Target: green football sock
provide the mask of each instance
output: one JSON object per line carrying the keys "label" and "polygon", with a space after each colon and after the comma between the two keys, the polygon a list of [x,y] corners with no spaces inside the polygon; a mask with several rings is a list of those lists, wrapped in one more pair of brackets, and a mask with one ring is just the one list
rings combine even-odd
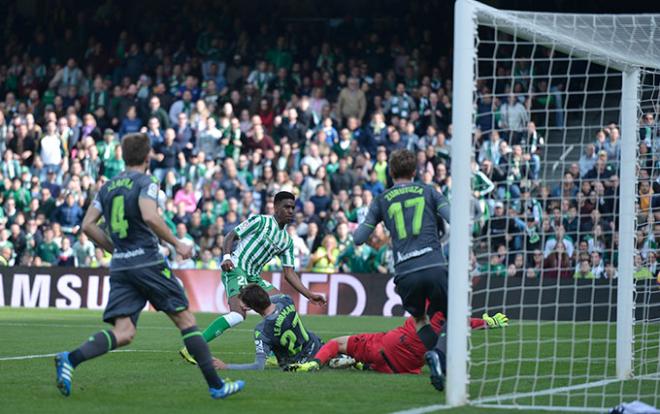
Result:
{"label": "green football sock", "polygon": [[222,334],[226,330],[241,323],[244,319],[242,315],[236,312],[231,312],[215,319],[204,331],[202,335],[204,339],[207,343],[210,342]]}

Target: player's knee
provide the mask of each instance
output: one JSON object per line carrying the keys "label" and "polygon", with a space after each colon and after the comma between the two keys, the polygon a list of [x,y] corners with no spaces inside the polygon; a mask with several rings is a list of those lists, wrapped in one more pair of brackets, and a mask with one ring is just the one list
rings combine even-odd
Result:
{"label": "player's knee", "polygon": [[115,327],[114,332],[117,342],[117,346],[123,346],[127,345],[131,343],[135,337],[136,333],[136,328],[131,324],[123,324],[125,325]]}

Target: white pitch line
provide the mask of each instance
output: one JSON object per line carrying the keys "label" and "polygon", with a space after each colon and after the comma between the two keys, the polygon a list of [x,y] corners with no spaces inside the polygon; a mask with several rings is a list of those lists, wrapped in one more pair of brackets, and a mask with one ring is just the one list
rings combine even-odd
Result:
{"label": "white pitch line", "polygon": [[484,397],[472,401],[472,404],[476,405],[502,401],[556,394],[566,393],[568,392],[604,386],[614,383],[619,382],[639,380],[657,379],[660,378],[660,373],[654,373],[635,377],[628,380],[623,380],[616,378],[607,379],[594,382],[561,387],[522,393],[512,393],[499,396]]}
{"label": "white pitch line", "polygon": [[[0,322],[0,326],[21,327],[43,327],[66,328],[98,328],[102,326],[102,324],[98,324],[94,325],[90,324],[67,324],[45,323],[26,323],[4,322]],[[317,334],[340,335],[350,335],[358,333],[362,333],[362,331],[334,331],[320,330],[322,331],[313,330],[313,332]],[[177,328],[162,326],[137,326],[138,331],[143,330],[154,330],[175,331]],[[252,333],[254,329],[242,328],[231,328],[231,331],[240,332],[248,332]]]}
{"label": "white pitch line", "polygon": [[[623,381],[615,378],[590,383],[562,387],[533,392],[510,394],[480,398],[470,402],[469,406],[481,407],[495,409],[511,409],[530,410],[551,411],[562,410],[568,412],[603,412],[604,408],[545,406],[529,406],[505,404],[488,404],[495,402],[557,394],[597,387]],[[437,404],[400,411],[391,414],[422,414],[454,408],[443,404]],[[654,373],[635,377],[626,381],[643,380],[651,380],[660,379],[660,373]]]}
{"label": "white pitch line", "polygon": [[[0,357],[0,361],[5,361],[26,360],[52,357],[58,354],[54,353],[51,353],[49,354],[43,354],[29,355],[6,357]],[[173,354],[176,353],[172,351],[160,350],[144,350],[129,349],[125,350],[114,350],[109,353],[169,353]],[[251,355],[254,353],[246,352],[221,352],[222,355]]]}
{"label": "white pitch line", "polygon": [[437,405],[432,405],[404,410],[395,412],[390,414],[421,414],[450,409],[456,407],[451,407],[447,405],[443,404],[435,404]]}
{"label": "white pitch line", "polygon": [[530,405],[526,406],[520,405],[510,405],[488,404],[474,404],[474,406],[484,408],[496,409],[519,410],[541,411],[558,412],[577,412],[600,413],[606,412],[609,410],[605,408],[570,407],[572,406],[536,406]]}

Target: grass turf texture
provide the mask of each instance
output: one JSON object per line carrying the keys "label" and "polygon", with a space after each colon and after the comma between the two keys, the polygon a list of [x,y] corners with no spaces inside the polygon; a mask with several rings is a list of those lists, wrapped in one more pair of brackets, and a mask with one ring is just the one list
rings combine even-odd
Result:
{"label": "grass turf texture", "polygon": [[[55,387],[53,358],[49,357],[15,360],[1,360],[8,357],[47,354],[75,348],[91,334],[104,327],[99,311],[33,310],[0,308],[0,410],[9,413],[40,412],[73,414],[80,413],[155,412],[160,414],[179,412],[210,413],[222,409],[244,412],[382,413],[444,403],[444,395],[433,390],[426,375],[386,375],[370,372],[324,370],[318,373],[297,374],[271,369],[261,372],[243,372],[223,371],[220,376],[247,380],[246,390],[225,401],[211,401],[198,369],[183,362],[176,352],[182,344],[178,332],[164,315],[148,312],[142,313],[135,342],[123,352],[116,352],[81,365],[74,374],[72,397],[63,398]],[[489,379],[509,377],[512,382],[519,374],[537,374],[536,389],[550,385],[550,379],[532,361],[522,365],[493,364],[505,354],[509,357],[535,352],[536,345],[508,346],[521,337],[536,338],[540,328],[554,337],[573,338],[575,327],[546,325],[534,328],[511,321],[514,325],[504,330],[472,333],[474,362],[489,358]],[[307,329],[313,330],[325,340],[350,333],[383,331],[402,324],[403,318],[359,317],[329,317],[307,316],[302,318]],[[252,329],[258,317],[252,316],[237,329],[230,330],[210,344],[213,353],[226,362],[251,362],[254,355]],[[493,408],[467,407],[443,412],[450,413],[493,413]],[[576,344],[561,343],[557,346],[586,354],[589,347],[587,340]],[[486,390],[508,391],[507,381],[485,383]],[[592,337],[605,336],[613,327],[597,326],[590,328]],[[213,314],[198,314],[198,326],[203,327],[213,319]],[[605,392],[620,394],[621,383],[617,383],[605,388]],[[476,365],[471,374],[481,376],[483,369]],[[656,325],[650,336],[657,338],[660,332]],[[478,348],[487,336],[490,346]],[[471,389],[475,394],[481,384],[472,384]],[[554,404],[561,403],[562,399],[553,399]],[[481,395],[494,395],[493,391]],[[567,385],[555,382],[554,386]],[[521,405],[530,401],[520,400]]]}

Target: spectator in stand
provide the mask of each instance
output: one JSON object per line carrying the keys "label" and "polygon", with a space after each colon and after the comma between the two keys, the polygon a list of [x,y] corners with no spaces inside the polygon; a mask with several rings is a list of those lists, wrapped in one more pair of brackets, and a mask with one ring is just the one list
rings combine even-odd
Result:
{"label": "spectator in stand", "polygon": [[25,123],[21,122],[15,129],[14,136],[9,143],[8,147],[12,150],[13,153],[17,154],[23,165],[31,167],[33,163],[36,147],[35,139],[30,135],[28,135],[28,129]]}
{"label": "spectator in stand", "polygon": [[253,128],[253,134],[247,140],[246,149],[253,151],[259,150],[263,153],[266,153],[268,151],[275,151],[275,144],[270,136],[265,135],[263,125],[255,125]]}
{"label": "spectator in stand", "polygon": [[82,219],[84,214],[83,210],[77,202],[76,197],[73,193],[68,193],[65,198],[65,202],[58,207],[54,212],[53,219],[62,226],[62,230],[66,233],[71,234],[77,234],[82,223]]}
{"label": "spectator in stand", "polygon": [[74,265],[77,267],[89,267],[91,264],[94,257],[94,247],[93,243],[89,240],[87,236],[84,232],[80,232],[77,240],[72,247],[73,249]]}
{"label": "spectator in stand", "polygon": [[339,251],[335,237],[329,234],[322,238],[323,239],[320,246],[316,249],[310,259],[311,270],[314,272],[323,273],[333,273],[337,271],[337,264],[339,256]]}
{"label": "spectator in stand", "polygon": [[338,100],[338,112],[341,118],[342,123],[346,122],[348,118],[353,117],[360,121],[365,117],[367,105],[366,102],[366,97],[363,91],[359,87],[359,82],[357,78],[349,78],[347,84],[347,86],[341,90]]}
{"label": "spectator in stand", "polygon": [[122,147],[118,144],[114,149],[114,153],[112,157],[103,161],[103,174],[108,180],[113,178],[124,170],[125,164],[122,155]]}
{"label": "spectator in stand", "polygon": [[183,204],[185,209],[186,213],[192,213],[196,211],[197,207],[197,199],[191,180],[185,183],[184,187],[178,190],[174,198],[174,203],[177,205]]}
{"label": "spectator in stand", "polygon": [[57,264],[59,259],[60,249],[53,239],[54,235],[52,228],[47,228],[44,232],[44,237],[43,241],[36,246],[35,253],[43,262],[44,264],[53,265]]}
{"label": "spectator in stand", "polygon": [[118,133],[120,138],[127,134],[139,132],[141,128],[142,122],[137,116],[137,108],[133,105],[128,108],[125,118],[122,120],[120,128]]}
{"label": "spectator in stand", "polygon": [[178,150],[174,143],[176,135],[175,131],[171,127],[165,131],[165,138],[163,143],[155,149],[155,154],[154,158],[156,161],[156,167],[153,172],[155,177],[160,181],[162,181],[167,173],[171,171],[176,173],[175,169],[178,157]]}
{"label": "spectator in stand", "polygon": [[586,144],[584,151],[579,160],[580,174],[580,178],[584,178],[594,167],[598,158],[595,145],[591,144]]}
{"label": "spectator in stand", "polygon": [[71,267],[75,265],[74,251],[71,247],[71,243],[69,238],[62,238],[62,244],[57,264],[58,266],[67,267]]}
{"label": "spectator in stand", "polygon": [[529,120],[529,116],[527,110],[523,104],[518,100],[514,94],[510,94],[506,103],[500,107],[500,121],[499,128],[503,129],[506,133],[506,137],[510,145],[520,144],[523,138]]}
{"label": "spectator in stand", "polygon": [[412,112],[416,110],[416,106],[414,101],[406,92],[405,85],[399,82],[396,86],[396,90],[394,95],[392,95],[388,102],[386,113],[389,117],[396,117],[404,119],[410,119]]}
{"label": "spectator in stand", "polygon": [[49,83],[49,88],[56,90],[58,95],[65,96],[71,87],[78,89],[83,86],[84,80],[84,76],[82,72],[78,67],[75,59],[69,58],[65,66],[58,71]]}

